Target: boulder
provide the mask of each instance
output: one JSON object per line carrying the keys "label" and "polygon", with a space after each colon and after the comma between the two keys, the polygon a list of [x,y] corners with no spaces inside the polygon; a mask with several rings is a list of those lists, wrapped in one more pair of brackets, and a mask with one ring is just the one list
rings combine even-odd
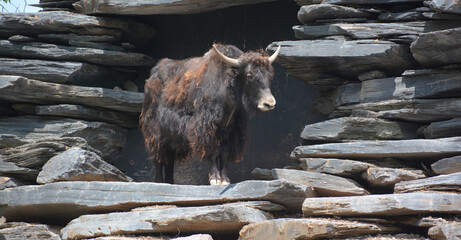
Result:
{"label": "boulder", "polygon": [[339,216],[372,216],[376,215],[383,216],[398,216],[422,214],[457,214],[461,213],[461,194],[454,193],[432,192],[415,192],[413,193],[387,194],[379,195],[356,196],[323,198],[307,198],[303,204],[303,213],[305,217],[314,216],[324,216],[328,215]]}
{"label": "boulder", "polygon": [[426,138],[430,138],[430,139],[446,137],[460,136],[461,134],[461,118],[457,118],[449,120],[446,121],[434,122],[427,126],[422,129],[422,132]]}
{"label": "boulder", "polygon": [[411,169],[390,168],[374,167],[370,167],[362,174],[362,178],[366,180],[371,186],[376,187],[393,187],[397,183],[404,181],[413,180],[427,177],[421,170]]}
{"label": "boulder", "polygon": [[432,163],[431,166],[432,171],[436,174],[448,174],[457,172],[461,172],[461,155],[457,156],[441,159],[436,162]]}
{"label": "boulder", "polygon": [[417,39],[412,43],[410,48],[413,56],[420,64],[430,66],[440,65],[456,63],[461,63],[461,47],[458,42],[461,37],[461,27],[450,29],[430,32],[419,35]]}
{"label": "boulder", "polygon": [[344,220],[315,218],[298,219],[283,218],[254,223],[244,226],[240,232],[239,240],[265,239],[278,240],[303,239],[321,239],[372,234],[374,234],[399,231],[397,227],[385,226],[378,224]]}
{"label": "boulder", "polygon": [[220,205],[196,207],[167,207],[155,208],[157,207],[148,208],[134,209],[129,212],[124,212],[103,214],[85,215],[71,221],[66,227],[61,230],[63,240],[70,239],[78,239],[109,235],[145,233],[188,233],[193,232],[234,233],[239,231],[245,224],[261,222],[266,220],[273,219],[270,215],[254,208],[246,206],[242,204],[235,205],[231,204]]}
{"label": "boulder", "polygon": [[427,6],[432,10],[439,12],[444,12],[448,13],[461,14],[461,2],[458,0],[432,0],[427,2]]}
{"label": "boulder", "polygon": [[401,122],[397,122],[374,118],[354,117],[344,117],[324,121],[308,125],[305,126],[301,134],[302,139],[310,141],[325,141],[329,142],[333,141],[354,140],[379,140],[402,139],[409,139],[416,138],[419,125],[410,123]]}
{"label": "boulder", "polygon": [[52,231],[52,230],[49,226],[42,224],[31,224],[23,222],[7,222],[9,223],[4,223],[0,225],[0,235],[3,240],[12,240],[29,239],[52,240],[61,240],[60,236]]}
{"label": "boulder", "polygon": [[422,191],[448,191],[461,192],[461,172],[454,173],[432,177],[414,180],[408,181],[404,181],[400,182],[395,185],[394,190],[396,193],[400,193]]}
{"label": "boulder", "polygon": [[42,184],[63,181],[122,181],[127,182],[134,181],[129,177],[128,177],[118,169],[102,160],[100,156],[90,151],[82,149],[77,147],[73,147],[49,159],[43,167],[37,178],[37,183]]}
{"label": "boulder", "polygon": [[305,171],[324,173],[345,177],[356,177],[361,175],[365,171],[369,168],[375,165],[367,163],[364,162],[344,159],[324,158],[301,158],[297,160],[302,163],[299,164]]}
{"label": "boulder", "polygon": [[355,8],[337,5],[329,4],[315,4],[311,5],[302,6],[299,11],[297,15],[299,21],[305,24],[312,22],[316,20],[325,19],[347,18],[368,17],[372,16],[372,14]]}
{"label": "boulder", "polygon": [[460,239],[461,237],[461,222],[445,222],[447,223],[442,223],[430,228],[428,232],[428,235],[433,239],[437,240],[454,239]]}
{"label": "boulder", "polygon": [[307,146],[299,146],[294,149],[291,154],[291,158],[297,159],[301,158],[310,157],[337,158],[388,158],[411,159],[420,161],[426,158],[441,158],[461,154],[461,137],[452,137],[454,138],[430,139],[393,140],[374,141],[370,140],[352,142],[323,144]]}
{"label": "boulder", "polygon": [[295,182],[301,184],[313,187],[316,193],[317,193],[321,196],[347,196],[366,195],[370,193],[367,190],[363,189],[359,184],[352,180],[327,174],[312,172],[289,169],[274,169],[270,170],[266,169],[255,168],[252,172],[253,176],[257,177],[261,179],[272,180],[276,179]]}
{"label": "boulder", "polygon": [[51,83],[39,81],[17,76],[8,76],[0,75],[0,99],[4,101],[22,103],[49,104],[57,104],[62,103],[83,105],[87,106],[104,108],[118,111],[138,114],[141,111],[143,99],[143,93],[123,91],[118,91],[110,89],[95,87],[85,87]]}
{"label": "boulder", "polygon": [[[29,221],[38,220],[65,222],[84,214],[114,211],[124,211],[139,207],[160,204],[178,204],[182,206],[192,206],[230,202],[264,200],[280,204],[290,209],[299,211],[304,198],[315,196],[311,188],[298,184],[277,180],[275,181],[247,181],[227,186],[211,186],[173,185],[160,183],[110,182],[59,182],[36,186],[24,186],[16,188],[11,188],[0,191],[0,215],[4,216],[9,221],[14,221],[20,219],[25,219]],[[54,196],[49,198],[45,196]]]}

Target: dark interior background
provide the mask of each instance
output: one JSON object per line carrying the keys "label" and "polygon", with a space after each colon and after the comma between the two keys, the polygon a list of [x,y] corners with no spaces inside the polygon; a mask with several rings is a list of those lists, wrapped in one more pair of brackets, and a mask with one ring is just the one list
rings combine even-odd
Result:
{"label": "dark interior background", "polygon": [[[140,51],[158,59],[165,58],[180,59],[202,55],[209,50],[213,42],[232,44],[244,51],[262,49],[272,42],[284,40],[295,40],[291,26],[299,24],[296,17],[299,6],[293,1],[279,1],[270,3],[235,7],[201,14],[183,15],[148,16],[136,17],[135,20],[151,25],[157,31],[155,37]],[[293,164],[288,156],[295,146],[299,145],[299,135],[306,124],[318,122],[327,117],[312,112],[312,106],[318,93],[316,89],[306,83],[288,76],[284,68],[274,63],[275,73],[272,85],[272,91],[277,101],[276,108],[271,111],[257,114],[251,118],[250,122],[248,143],[244,156],[244,161],[230,166],[230,173],[231,181],[235,182],[252,179],[251,172],[254,168],[271,168],[282,167]],[[150,163],[146,160],[147,156],[139,130],[132,130],[130,134],[126,145],[115,165],[138,181],[152,181],[153,176]],[[195,159],[182,163],[176,163],[175,182],[183,184],[207,184],[207,178],[208,164]],[[137,83],[142,90],[144,81],[147,77],[147,73],[138,79]]]}

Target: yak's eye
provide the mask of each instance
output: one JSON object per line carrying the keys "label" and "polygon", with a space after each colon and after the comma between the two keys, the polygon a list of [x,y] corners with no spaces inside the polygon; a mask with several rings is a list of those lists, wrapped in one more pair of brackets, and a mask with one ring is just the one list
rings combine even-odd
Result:
{"label": "yak's eye", "polygon": [[249,73],[247,75],[247,80],[253,80],[253,75]]}

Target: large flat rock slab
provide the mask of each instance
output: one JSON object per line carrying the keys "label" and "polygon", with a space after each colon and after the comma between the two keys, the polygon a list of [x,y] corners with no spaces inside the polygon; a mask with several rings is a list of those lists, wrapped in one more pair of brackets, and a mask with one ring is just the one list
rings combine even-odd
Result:
{"label": "large flat rock slab", "polygon": [[420,63],[423,65],[431,66],[457,63],[461,63],[461,48],[458,41],[461,37],[461,28],[454,28],[452,29],[442,30],[438,31],[430,32],[419,35],[417,39],[411,44],[411,52],[413,53],[413,57]]}
{"label": "large flat rock slab", "polygon": [[129,212],[112,213],[106,214],[84,215],[71,221],[61,232],[63,239],[78,239],[110,235],[145,233],[175,233],[179,232],[184,233],[190,232],[213,233],[237,233],[245,224],[261,222],[272,219],[272,216],[250,206],[243,204],[231,204],[196,207],[158,207],[135,209]]}
{"label": "large flat rock slab", "polygon": [[278,240],[307,239],[320,239],[342,237],[375,234],[398,231],[398,228],[371,223],[365,223],[354,221],[314,218],[316,219],[293,219],[285,218],[283,219],[276,219],[258,223],[254,223],[244,226],[240,232],[239,240],[265,239]]}
{"label": "large flat rock slab", "polygon": [[292,158],[296,159],[308,157],[337,158],[393,158],[408,159],[441,158],[461,154],[461,137],[454,137],[452,138],[430,139],[393,140],[371,141],[372,140],[363,141],[340,143],[334,143],[304,146],[299,146],[294,149],[291,154]]}
{"label": "large flat rock slab", "polygon": [[369,163],[358,161],[345,159],[325,158],[301,158],[297,160],[300,162],[300,166],[306,171],[323,173],[346,177],[355,177],[359,176],[370,167],[375,167],[375,165]]}
{"label": "large flat rock slab", "polygon": [[429,213],[436,214],[457,214],[461,213],[461,194],[454,193],[432,192],[415,192],[413,193],[407,193],[380,195],[370,195],[364,196],[342,197],[320,198],[307,198],[303,204],[303,213],[305,217],[312,216],[366,216],[380,215],[381,216],[398,216]]}
{"label": "large flat rock slab", "polygon": [[456,118],[454,119],[448,120],[446,121],[434,122],[430,124],[422,129],[422,132],[426,138],[432,138],[430,139],[436,138],[449,137],[460,136],[461,134],[461,118]]}
{"label": "large flat rock slab", "polygon": [[159,204],[172,204],[184,206],[192,206],[251,200],[265,200],[280,204],[289,208],[299,210],[305,198],[315,196],[310,188],[296,183],[278,181],[247,181],[227,186],[209,186],[175,185],[156,183],[96,182],[60,182],[47,184],[39,186],[26,186],[6,189],[0,192],[0,215],[5,216],[8,221],[12,221],[16,219],[42,219],[67,221],[84,214],[112,211],[121,211],[128,210],[138,207]]}
{"label": "large flat rock slab", "polygon": [[455,173],[449,174],[432,177],[414,180],[400,182],[395,185],[394,190],[396,193],[400,193],[420,191],[453,191],[461,193],[461,172],[457,172]]}
{"label": "large flat rock slab", "polygon": [[62,103],[84,105],[94,107],[100,107],[108,109],[131,113],[139,113],[142,107],[142,103],[144,98],[143,93],[123,91],[118,91],[110,89],[95,87],[88,87],[68,85],[44,82],[17,76],[10,76],[0,75],[0,100],[16,103],[55,104]]}
{"label": "large flat rock slab", "polygon": [[297,15],[299,21],[305,24],[312,22],[316,20],[327,19],[346,18],[350,18],[369,17],[373,15],[369,13],[355,8],[337,5],[331,4],[313,4],[311,5],[306,5],[301,7]]}

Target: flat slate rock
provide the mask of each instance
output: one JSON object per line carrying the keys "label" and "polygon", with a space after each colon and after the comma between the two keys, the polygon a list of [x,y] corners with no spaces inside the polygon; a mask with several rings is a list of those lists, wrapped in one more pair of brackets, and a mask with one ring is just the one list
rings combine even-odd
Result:
{"label": "flat slate rock", "polygon": [[423,214],[457,214],[461,213],[461,194],[454,193],[432,192],[416,192],[412,193],[389,194],[379,195],[356,196],[348,197],[312,198],[307,198],[303,204],[303,213],[305,217],[314,216],[324,216],[328,215],[339,216],[371,216],[375,215],[386,216],[397,216]]}
{"label": "flat slate rock", "polygon": [[372,236],[368,235],[364,236],[357,236],[349,238],[334,238],[334,240],[426,240],[428,239],[424,236],[419,235],[415,234],[403,233],[399,233],[401,234],[380,234]]}
{"label": "flat slate rock", "polygon": [[[112,211],[124,211],[139,207],[160,204],[174,204],[184,206],[192,206],[230,202],[243,201],[265,200],[280,204],[288,208],[299,210],[305,198],[314,196],[311,188],[299,184],[275,180],[277,181],[247,181],[227,186],[209,186],[173,185],[160,183],[110,182],[59,182],[36,186],[27,186],[6,189],[0,192],[0,215],[4,216],[9,221],[14,221],[19,219],[38,220],[57,221],[61,222],[70,220],[84,214]],[[45,196],[53,196],[49,198]]]}
{"label": "flat slate rock", "polygon": [[417,137],[417,130],[420,125],[416,124],[401,122],[390,121],[376,118],[354,117],[344,117],[324,121],[308,125],[305,126],[301,134],[301,138],[305,140],[318,141],[328,141],[326,142],[349,140],[380,140],[403,139],[411,139]]}
{"label": "flat slate rock", "polygon": [[60,236],[52,231],[49,226],[42,224],[33,224],[22,222],[7,222],[9,223],[4,223],[0,225],[0,235],[3,240],[12,240],[29,239],[52,240],[61,240]]}
{"label": "flat slate rock", "polygon": [[173,0],[151,1],[144,1],[142,0],[132,1],[128,4],[122,0],[107,0],[103,2],[96,0],[81,0],[73,4],[74,8],[79,12],[85,14],[106,14],[129,15],[141,15],[186,14],[201,13],[235,6],[261,3],[275,1],[273,0],[236,0],[232,1],[220,0],[219,1],[213,0]]}
{"label": "flat slate rock", "polygon": [[301,158],[297,160],[300,162],[300,166],[306,171],[322,173],[330,174],[345,177],[357,177],[359,176],[370,167],[375,167],[375,165],[364,162],[344,159],[326,158]]}
{"label": "flat slate rock", "polygon": [[436,162],[432,163],[431,166],[432,171],[436,174],[448,174],[457,172],[461,172],[461,155],[457,156],[441,159]]}
{"label": "flat slate rock", "polygon": [[297,16],[299,21],[305,24],[312,22],[316,20],[326,19],[347,18],[352,18],[369,17],[374,15],[367,12],[354,8],[337,5],[329,4],[314,4],[310,5],[302,6],[298,12]]}
{"label": "flat slate rock", "polygon": [[370,167],[362,174],[362,178],[366,180],[371,186],[376,187],[393,187],[397,183],[404,181],[414,180],[417,179],[424,178],[427,176],[421,170],[411,169],[392,168],[374,167]]}
{"label": "flat slate rock", "polygon": [[420,34],[416,40],[412,43],[410,48],[414,58],[422,65],[433,66],[457,63],[461,63],[461,48],[458,41],[461,37],[461,28],[453,28],[445,30],[436,31]]}
{"label": "flat slate rock", "polygon": [[360,5],[372,5],[391,4],[414,3],[415,2],[422,2],[422,0],[314,0],[314,3],[320,2],[324,4],[326,3],[330,4],[345,5],[353,5],[351,6]]}
{"label": "flat slate rock", "polygon": [[394,190],[396,193],[400,193],[422,191],[452,191],[456,192],[461,193],[461,172],[454,173],[432,177],[414,180],[408,181],[404,181],[400,182],[395,185]]}
{"label": "flat slate rock", "polygon": [[297,159],[301,158],[310,157],[337,158],[389,158],[410,159],[441,158],[461,154],[461,137],[452,137],[454,138],[431,139],[392,140],[373,141],[371,140],[352,142],[323,144],[307,146],[297,146],[291,154],[291,158]]}
{"label": "flat slate rock", "polygon": [[88,87],[68,85],[44,82],[17,76],[8,76],[0,75],[0,100],[16,103],[54,104],[62,103],[84,105],[94,107],[100,107],[123,112],[134,113],[140,113],[144,97],[143,93],[123,91],[118,91],[110,89],[95,87]]}
{"label": "flat slate rock", "polygon": [[93,152],[76,147],[73,147],[49,159],[42,168],[42,169],[37,178],[37,183],[43,184],[61,181],[114,181],[131,182],[133,180],[118,169],[110,164],[102,160],[101,157]]}
{"label": "flat slate rock", "polygon": [[428,235],[433,239],[439,240],[452,239],[460,239],[461,237],[461,222],[448,222],[444,223],[441,223],[436,226],[430,228],[428,232]]}
{"label": "flat slate rock", "polygon": [[186,233],[190,232],[237,233],[245,224],[261,222],[267,220],[272,219],[272,216],[254,208],[240,204],[226,204],[224,205],[219,205],[196,207],[170,207],[135,209],[129,212],[124,212],[103,214],[85,215],[71,221],[61,232],[63,239],[78,239],[109,235],[145,233]]}
{"label": "flat slate rock", "polygon": [[434,122],[429,125],[428,126],[423,128],[422,132],[426,138],[434,139],[435,138],[461,136],[461,118],[456,118],[454,119],[448,120],[446,121]]}
{"label": "flat slate rock", "polygon": [[277,219],[265,221],[258,223],[254,223],[244,226],[240,232],[239,240],[265,239],[278,240],[305,239],[320,239],[371,234],[385,233],[398,231],[397,227],[388,226],[372,223],[365,223],[354,221],[316,218],[298,219],[283,218],[281,219]]}
{"label": "flat slate rock", "polygon": [[272,180],[276,179],[289,181],[313,187],[315,191],[321,196],[349,196],[366,195],[370,193],[354,181],[349,179],[327,174],[298,170],[286,169],[271,169],[273,170],[256,168],[252,171],[252,175],[261,179]]}
{"label": "flat slate rock", "polygon": [[461,1],[457,0],[432,0],[427,2],[427,4],[430,9],[439,12],[444,12],[448,13],[461,14]]}

